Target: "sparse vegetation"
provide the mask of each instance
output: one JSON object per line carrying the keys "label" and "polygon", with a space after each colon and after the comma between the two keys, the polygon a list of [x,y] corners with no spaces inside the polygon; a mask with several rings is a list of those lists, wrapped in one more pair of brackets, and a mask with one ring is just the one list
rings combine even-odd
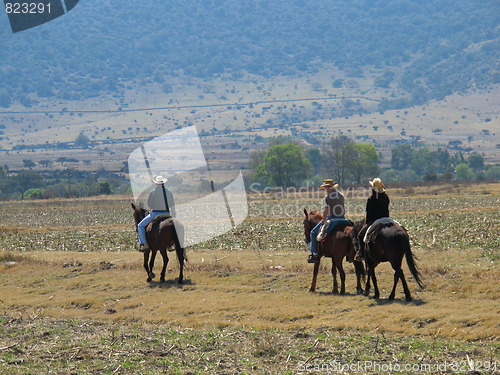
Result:
{"label": "sparse vegetation", "polygon": [[[352,267],[346,263],[348,296],[332,296],[328,260],[321,267],[317,294],[306,293],[313,269],[305,261],[307,253],[303,240],[301,209],[321,207],[319,192],[270,192],[265,195],[249,195],[249,217],[241,226],[222,236],[189,249],[185,284],[179,287],[175,282],[176,269],[170,269],[166,283],[146,283],[141,255],[134,251],[136,235],[127,197],[11,202],[1,202],[0,241],[0,360],[2,368],[9,373],[39,373],[49,370],[61,373],[207,373],[297,373],[305,363],[317,366],[335,360],[343,364],[376,359],[382,363],[418,364],[456,361],[469,366],[470,361],[498,361],[499,355],[495,332],[498,322],[494,301],[500,298],[498,288],[500,192],[498,183],[470,186],[452,185],[390,189],[392,216],[408,228],[427,288],[420,292],[411,278],[409,282],[416,299],[411,303],[403,302],[402,291],[393,303],[385,300],[392,284],[392,268],[380,266],[377,270],[383,299],[378,301],[354,294],[355,285]],[[361,191],[346,191],[348,217],[355,220],[363,216],[365,198]],[[496,371],[483,368],[482,374],[492,374]]]}

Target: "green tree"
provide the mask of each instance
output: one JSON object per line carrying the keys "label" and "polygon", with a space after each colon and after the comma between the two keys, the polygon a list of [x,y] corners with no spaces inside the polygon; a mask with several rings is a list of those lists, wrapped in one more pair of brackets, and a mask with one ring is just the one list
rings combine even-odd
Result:
{"label": "green tree", "polygon": [[465,181],[469,182],[473,180],[474,176],[474,172],[473,171],[467,164],[463,163],[458,165],[457,165],[455,169],[455,175],[457,180],[461,181]]}
{"label": "green tree", "polygon": [[434,173],[438,170],[437,163],[434,153],[430,151],[427,147],[424,147],[419,149],[414,150],[411,160],[411,167],[419,176],[423,176],[429,173]]}
{"label": "green tree", "polygon": [[45,167],[47,167],[53,163],[52,160],[44,159],[45,160],[41,160],[40,159],[39,164]]}
{"label": "green tree", "polygon": [[84,149],[87,149],[89,146],[90,142],[89,138],[82,133],[81,133],[75,138],[74,142],[75,146],[80,147]]}
{"label": "green tree", "polygon": [[31,170],[31,169],[36,166],[36,163],[34,162],[30,159],[23,159],[23,165],[26,169],[27,168]]}
{"label": "green tree", "polygon": [[325,146],[325,158],[324,162],[325,168],[325,172],[330,175],[338,182],[341,183],[345,182],[348,177],[350,168],[352,167],[351,161],[356,158],[356,151],[354,147],[354,141],[346,136],[343,135],[331,138]]}
{"label": "green tree", "polygon": [[401,172],[400,173],[400,182],[407,183],[411,183],[417,181],[419,177],[412,169],[407,169]]}
{"label": "green tree", "polygon": [[23,195],[24,199],[43,199],[45,196],[45,190],[41,188],[33,188],[26,191],[25,191]]}
{"label": "green tree", "polygon": [[379,158],[379,154],[376,150],[374,144],[364,143],[348,144],[348,147],[353,147],[353,159],[350,161],[351,167],[349,168],[351,177],[355,183],[362,183],[363,178],[372,177],[372,178],[379,174],[380,170],[378,164]]}
{"label": "green tree", "polygon": [[392,157],[391,158],[391,167],[396,170],[404,170],[410,168],[413,156],[414,150],[413,146],[407,144],[403,144],[395,147],[391,150]]}
{"label": "green tree", "polygon": [[381,180],[387,183],[396,183],[400,181],[400,177],[398,171],[397,171],[394,169],[388,169],[390,170],[383,171],[380,176]]}
{"label": "green tree", "polygon": [[312,166],[313,172],[314,175],[318,175],[320,173],[322,165],[323,159],[323,157],[319,148],[310,148],[305,151],[305,157],[308,159]]}
{"label": "green tree", "polygon": [[68,161],[68,158],[63,156],[59,157],[56,160],[56,162],[61,163],[61,165],[65,165],[63,164]]}
{"label": "green tree", "polygon": [[483,156],[476,152],[468,156],[467,161],[468,166],[474,171],[476,172],[484,169],[484,161]]}
{"label": "green tree", "polygon": [[500,166],[490,166],[486,172],[485,176],[488,180],[499,181],[500,181]]}
{"label": "green tree", "polygon": [[294,143],[287,143],[287,144],[271,146],[264,156],[262,163],[257,166],[254,176],[255,180],[270,184],[270,185],[287,187],[300,185],[301,181],[310,176],[311,165],[308,159],[304,157],[301,147]]}
{"label": "green tree", "polygon": [[44,180],[42,176],[38,173],[31,171],[20,171],[14,178],[17,183],[21,189],[21,199],[23,199],[26,191],[30,189],[39,188],[44,186]]}
{"label": "green tree", "polygon": [[103,195],[107,195],[112,194],[111,185],[106,181],[102,181],[98,183],[98,194]]}

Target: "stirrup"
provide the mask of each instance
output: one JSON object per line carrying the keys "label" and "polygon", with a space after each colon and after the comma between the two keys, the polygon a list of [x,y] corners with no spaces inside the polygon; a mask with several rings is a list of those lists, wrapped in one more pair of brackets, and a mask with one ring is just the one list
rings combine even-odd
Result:
{"label": "stirrup", "polygon": [[356,261],[360,262],[365,260],[364,255],[363,257],[360,253],[356,253],[355,258],[354,256],[354,261]]}
{"label": "stirrup", "polygon": [[320,259],[319,255],[317,254],[312,254],[314,253],[310,254],[307,260],[308,263],[317,263]]}

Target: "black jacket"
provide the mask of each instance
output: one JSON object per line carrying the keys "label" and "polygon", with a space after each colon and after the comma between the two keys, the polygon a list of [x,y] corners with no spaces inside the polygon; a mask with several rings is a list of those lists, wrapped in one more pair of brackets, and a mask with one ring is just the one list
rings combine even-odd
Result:
{"label": "black jacket", "polygon": [[366,208],[366,223],[371,225],[374,221],[383,217],[389,217],[389,205],[390,201],[388,196],[385,192],[383,193],[378,193],[373,190],[371,196],[368,198]]}

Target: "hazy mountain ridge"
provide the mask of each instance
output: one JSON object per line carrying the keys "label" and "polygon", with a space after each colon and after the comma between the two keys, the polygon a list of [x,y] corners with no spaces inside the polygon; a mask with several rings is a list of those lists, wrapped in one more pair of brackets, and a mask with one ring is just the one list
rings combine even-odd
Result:
{"label": "hazy mountain ridge", "polygon": [[29,107],[36,97],[51,97],[69,100],[78,100],[98,96],[104,92],[120,95],[131,85],[163,84],[169,91],[169,76],[180,74],[206,78],[229,72],[235,79],[242,71],[265,76],[292,75],[313,71],[322,64],[331,64],[355,76],[362,74],[362,68],[369,65],[386,71],[376,84],[382,87],[398,87],[410,92],[410,104],[422,103],[431,98],[438,98],[473,87],[484,87],[499,81],[497,15],[500,6],[494,1],[443,0],[414,2],[409,0],[385,1],[344,1],[340,2],[267,0],[185,1],[176,0],[167,2],[146,0],[139,3],[126,0],[118,2],[90,0],[81,3],[69,14],[41,27],[12,35],[6,22],[0,22],[0,33],[3,37],[3,45],[0,51],[0,106],[7,107],[18,101]]}

